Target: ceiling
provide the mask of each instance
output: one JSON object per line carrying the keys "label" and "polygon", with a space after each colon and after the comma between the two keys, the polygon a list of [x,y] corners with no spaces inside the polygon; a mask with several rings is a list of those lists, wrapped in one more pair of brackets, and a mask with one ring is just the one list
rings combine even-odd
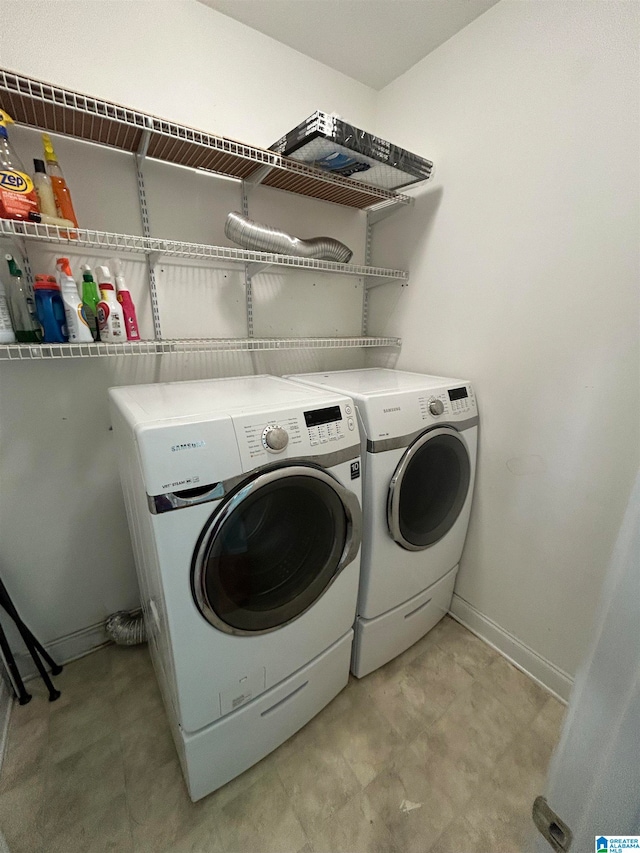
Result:
{"label": "ceiling", "polygon": [[204,4],[300,52],[377,90],[381,89],[488,9],[499,0],[199,0]]}

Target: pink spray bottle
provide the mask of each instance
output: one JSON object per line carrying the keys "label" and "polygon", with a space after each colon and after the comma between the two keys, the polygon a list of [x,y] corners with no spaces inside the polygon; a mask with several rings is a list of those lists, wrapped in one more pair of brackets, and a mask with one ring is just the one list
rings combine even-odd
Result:
{"label": "pink spray bottle", "polygon": [[122,272],[122,265],[120,259],[116,258],[111,261],[115,277],[117,295],[117,299],[120,303],[122,307],[127,340],[134,341],[140,340],[140,336],[135,307]]}

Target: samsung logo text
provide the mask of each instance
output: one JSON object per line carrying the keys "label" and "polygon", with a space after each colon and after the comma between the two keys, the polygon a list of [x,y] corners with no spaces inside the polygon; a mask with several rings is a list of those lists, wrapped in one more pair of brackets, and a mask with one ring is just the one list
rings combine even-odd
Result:
{"label": "samsung logo text", "polygon": [[187,442],[171,446],[171,451],[176,452],[194,449],[206,446],[206,442],[203,440],[198,440],[200,441]]}

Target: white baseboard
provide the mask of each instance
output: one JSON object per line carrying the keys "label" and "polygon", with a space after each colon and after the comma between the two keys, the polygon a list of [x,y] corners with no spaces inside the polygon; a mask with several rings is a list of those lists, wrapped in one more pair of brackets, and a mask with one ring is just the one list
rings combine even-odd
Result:
{"label": "white baseboard", "polygon": [[[45,648],[57,663],[64,664],[81,657],[110,642],[105,630],[105,623],[101,622],[57,639],[49,643],[45,644]],[[23,678],[26,682],[39,674],[28,652],[22,651],[15,655],[17,664]]]}
{"label": "white baseboard", "polygon": [[499,652],[518,668],[563,702],[567,703],[573,684],[573,678],[516,638],[455,593],[450,608],[451,616]]}

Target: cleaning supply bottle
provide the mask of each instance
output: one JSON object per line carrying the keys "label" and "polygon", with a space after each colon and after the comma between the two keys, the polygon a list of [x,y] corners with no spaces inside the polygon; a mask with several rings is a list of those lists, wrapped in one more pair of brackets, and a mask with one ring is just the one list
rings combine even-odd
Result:
{"label": "cleaning supply bottle", "polygon": [[97,266],[96,273],[101,299],[97,307],[97,313],[101,342],[122,342],[126,340],[123,309],[117,299],[110,271],[107,266]]}
{"label": "cleaning supply bottle", "polygon": [[35,306],[22,272],[18,267],[15,260],[11,254],[6,254],[5,259],[8,265],[10,277],[6,291],[9,312],[17,341],[27,343],[38,343],[41,339],[40,327],[35,312]]}
{"label": "cleaning supply bottle", "polygon": [[13,328],[4,286],[0,280],[0,344],[8,344],[16,342],[16,337]]}
{"label": "cleaning supply bottle", "polygon": [[89,265],[86,264],[81,267],[83,273],[82,296],[82,301],[86,318],[95,340],[99,341],[100,337],[97,319],[97,307],[100,300],[100,294]]}
{"label": "cleaning supply bottle", "polygon": [[64,219],[69,220],[78,228],[78,223],[71,198],[71,195],[55,153],[50,137],[46,132],[42,134],[45,159],[54,194],[58,216]]}
{"label": "cleaning supply bottle", "polygon": [[68,258],[58,258],[56,264],[57,276],[64,304],[67,327],[67,331],[69,342],[78,343],[93,342],[93,337],[83,310],[83,306],[76,283],[72,275]]}
{"label": "cleaning supply bottle", "polygon": [[115,277],[117,299],[122,307],[127,340],[140,340],[140,336],[135,307],[129,290],[126,284],[124,276],[122,272],[122,265],[120,259],[116,258],[111,261]]}
{"label": "cleaning supply bottle", "polygon": [[40,207],[40,213],[50,217],[58,217],[58,213],[51,180],[46,171],[44,160],[38,159],[34,159],[34,183]]}
{"label": "cleaning supply bottle", "polygon": [[42,337],[43,343],[64,343],[68,340],[66,330],[65,311],[59,287],[54,276],[36,275],[34,285],[34,292],[36,311],[42,330]]}
{"label": "cleaning supply bottle", "polygon": [[38,198],[32,179],[26,172],[25,168],[9,141],[7,127],[14,120],[5,112],[0,109],[0,217],[9,219],[40,222]]}

